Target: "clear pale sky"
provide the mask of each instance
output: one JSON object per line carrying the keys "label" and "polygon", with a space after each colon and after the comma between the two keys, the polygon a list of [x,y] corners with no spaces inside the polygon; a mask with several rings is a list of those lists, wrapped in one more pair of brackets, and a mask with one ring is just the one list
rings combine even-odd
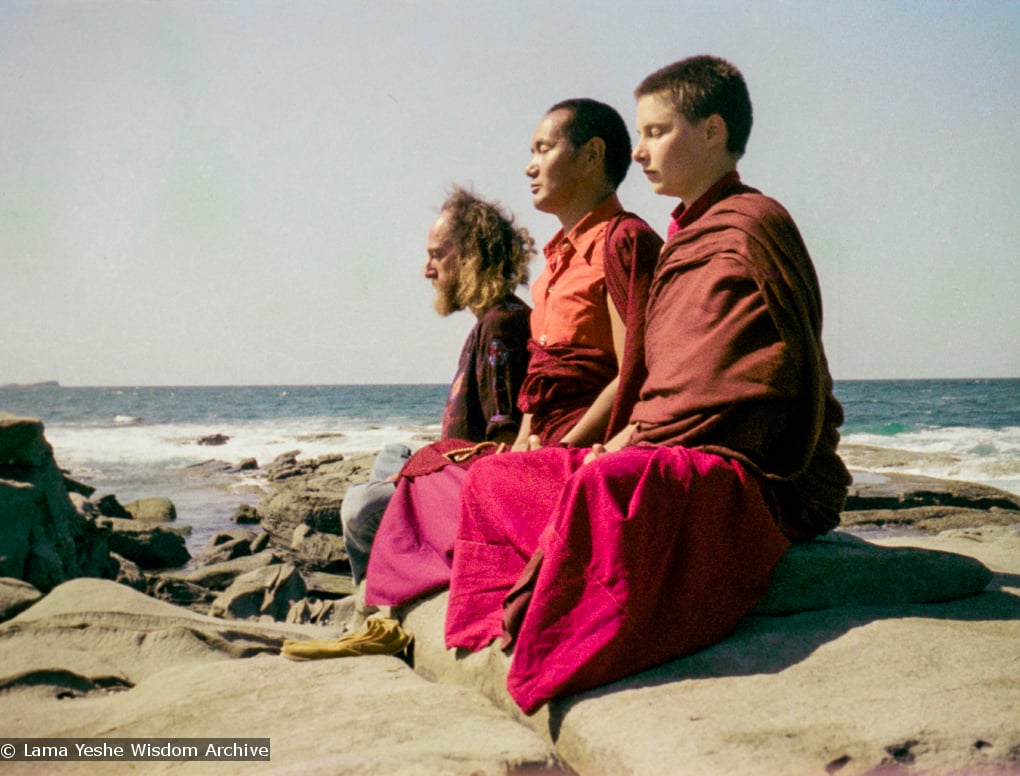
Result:
{"label": "clear pale sky", "polygon": [[[1020,376],[1020,2],[864,2],[633,0],[627,3],[580,0],[277,1],[3,0],[0,20],[0,383],[57,380],[66,385],[309,384],[447,382],[473,317],[466,312],[440,319],[431,308],[432,290],[421,275],[426,231],[451,182],[506,204],[543,244],[558,224],[532,209],[525,175],[531,131],[551,103],[583,95],[612,103],[633,128],[633,88],[648,72],[684,56],[712,52],[738,64],[749,84],[756,117],[741,177],[787,205],[805,237],[823,285],[826,348],[835,378]],[[620,197],[663,233],[674,202],[654,195],[634,165]]]}

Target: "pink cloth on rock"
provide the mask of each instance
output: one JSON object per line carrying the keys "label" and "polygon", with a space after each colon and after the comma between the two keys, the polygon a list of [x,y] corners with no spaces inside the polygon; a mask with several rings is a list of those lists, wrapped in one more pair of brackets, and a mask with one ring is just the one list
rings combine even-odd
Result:
{"label": "pink cloth on rock", "polygon": [[503,601],[537,550],[541,553],[528,604],[516,635],[507,687],[512,697],[528,715],[553,698],[594,688],[713,644],[728,634],[765,594],[772,570],[790,544],[775,524],[756,479],[737,462],[713,454],[680,447],[630,447],[583,465],[584,451],[555,448],[487,459],[471,469],[465,482],[446,626],[446,646],[476,650],[502,635]]}
{"label": "pink cloth on rock", "polygon": [[536,451],[501,454],[496,466],[483,466],[471,485],[467,479],[461,495],[460,522],[455,545],[451,593],[446,622],[447,645],[479,650],[502,635],[503,600],[525,568],[538,545],[539,536],[546,529],[564,483],[581,464],[588,450],[573,448],[544,448]]}
{"label": "pink cloth on rock", "polygon": [[[365,604],[375,606],[396,606],[448,586],[456,531],[459,494],[468,470],[458,465],[449,465],[426,476],[414,478],[401,477],[389,503],[372,546],[366,574]],[[386,519],[392,512],[398,515],[399,519]]]}

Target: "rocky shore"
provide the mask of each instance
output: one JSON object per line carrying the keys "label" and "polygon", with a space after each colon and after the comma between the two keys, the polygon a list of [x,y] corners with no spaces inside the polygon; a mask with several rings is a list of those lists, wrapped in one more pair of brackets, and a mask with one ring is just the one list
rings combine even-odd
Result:
{"label": "rocky shore", "polygon": [[[60,470],[39,421],[0,414],[0,738],[269,738],[270,762],[103,762],[103,773],[187,773],[424,774],[574,773],[595,776],[614,774],[1020,774],[1020,497],[984,486],[899,474],[893,452],[856,447],[843,451],[856,476],[841,528],[822,540],[792,549],[779,565],[769,595],[732,636],[714,647],[589,693],[554,703],[531,718],[521,715],[502,685],[510,658],[494,647],[470,656],[443,648],[444,594],[394,613],[415,636],[410,654],[293,662],[279,656],[284,639],[336,638],[359,628],[368,614],[347,572],[338,512],[348,486],[367,477],[372,455],[301,460],[296,450],[261,468],[269,492],[254,509],[238,509],[235,528],[217,534],[197,557],[190,557],[171,505],[162,499],[122,505]],[[85,773],[83,764],[18,760],[1,764],[4,773]]]}

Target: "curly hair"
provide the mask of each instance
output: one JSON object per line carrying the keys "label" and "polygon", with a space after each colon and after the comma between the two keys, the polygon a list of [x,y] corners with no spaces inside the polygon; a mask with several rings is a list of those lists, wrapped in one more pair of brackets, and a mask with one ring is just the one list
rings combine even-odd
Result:
{"label": "curly hair", "polygon": [[462,187],[455,186],[439,210],[446,215],[450,236],[454,243],[460,266],[456,298],[458,306],[479,315],[506,297],[519,285],[527,285],[529,278],[529,261],[536,255],[534,240],[526,228],[515,226],[514,217],[497,204],[486,202]]}
{"label": "curly hair", "polygon": [[719,114],[726,123],[728,135],[727,150],[739,157],[743,156],[753,123],[752,106],[747,86],[743,76],[736,66],[723,59],[708,55],[697,55],[668,65],[647,76],[635,90],[635,97],[661,93],[667,95],[678,113],[693,125],[714,114]]}

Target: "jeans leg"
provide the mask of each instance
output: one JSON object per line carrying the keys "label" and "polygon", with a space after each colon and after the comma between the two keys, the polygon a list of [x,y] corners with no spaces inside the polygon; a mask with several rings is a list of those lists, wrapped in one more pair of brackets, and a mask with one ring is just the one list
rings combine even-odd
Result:
{"label": "jeans leg", "polygon": [[398,473],[411,455],[410,447],[400,444],[391,444],[385,446],[376,457],[370,477],[370,482],[383,481]]}
{"label": "jeans leg", "polygon": [[406,445],[393,444],[385,446],[376,457],[369,482],[352,485],[345,494],[340,513],[345,545],[352,571],[353,580],[357,584],[365,578],[370,550],[384,511],[395,490],[395,484],[387,479],[399,472],[412,452]]}

